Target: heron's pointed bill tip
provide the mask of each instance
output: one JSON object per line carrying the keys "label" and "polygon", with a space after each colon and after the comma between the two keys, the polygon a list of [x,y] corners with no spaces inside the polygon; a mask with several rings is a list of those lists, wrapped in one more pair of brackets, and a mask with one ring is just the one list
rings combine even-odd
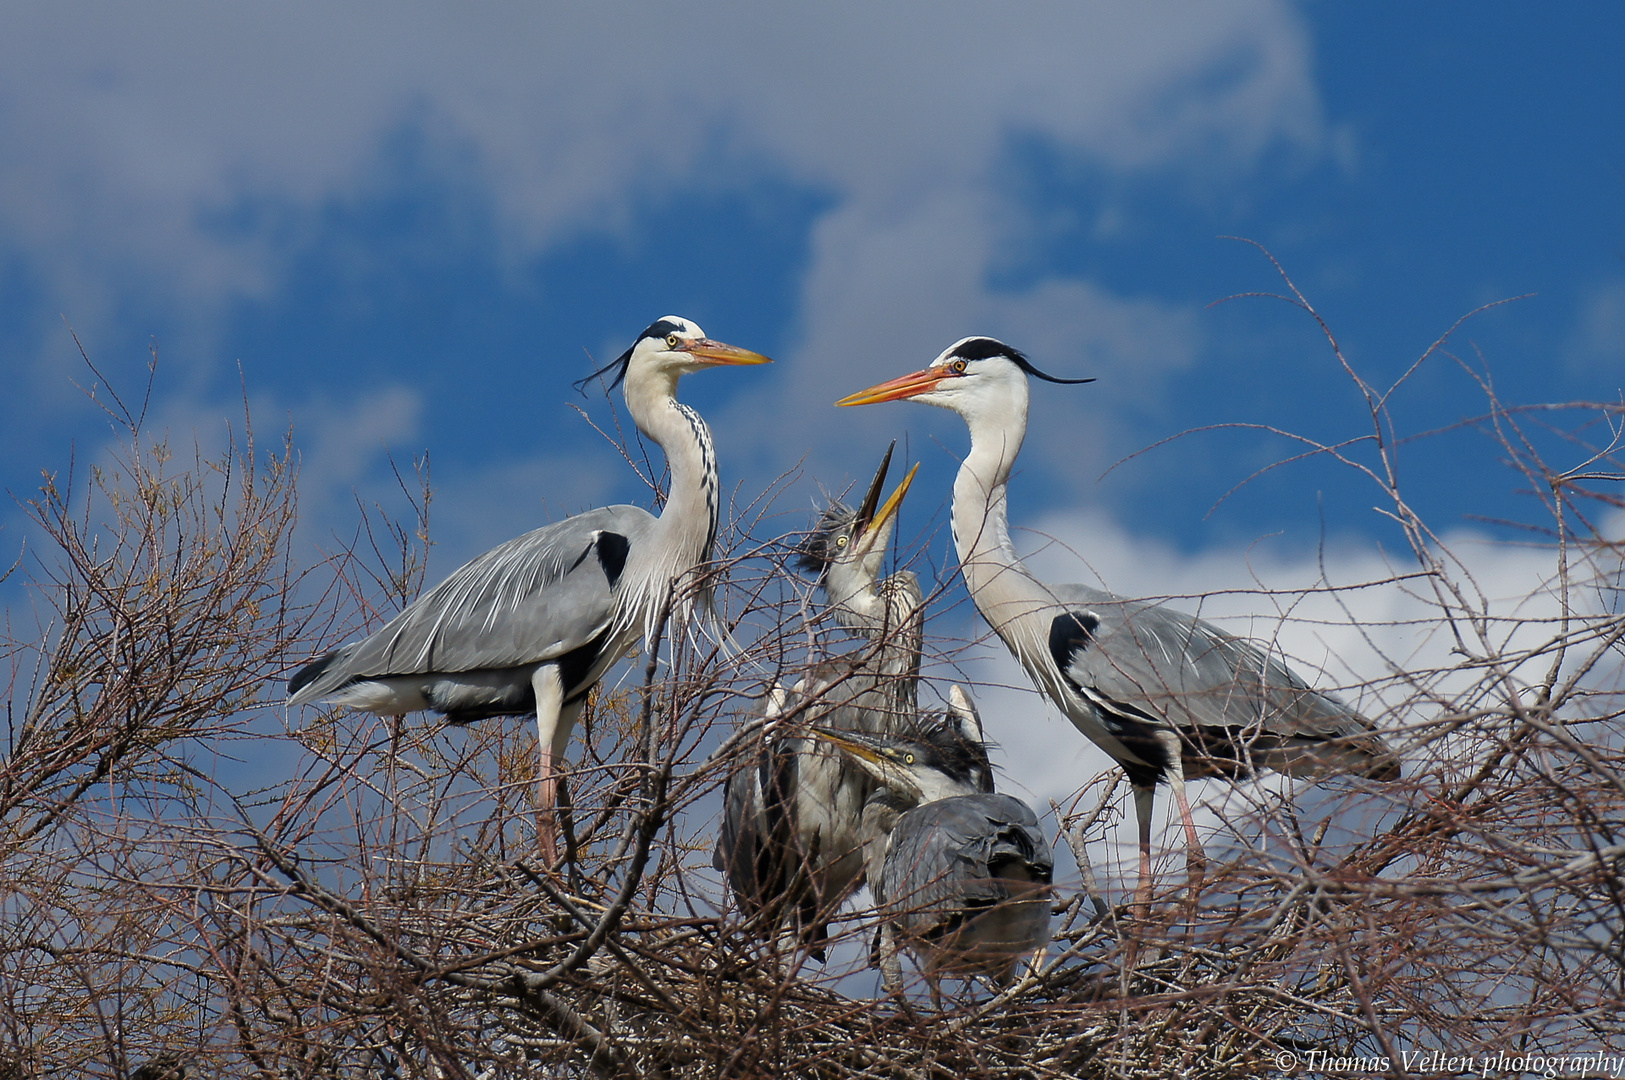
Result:
{"label": "heron's pointed bill tip", "polygon": [[839,400],[835,404],[842,407],[878,403],[909,398],[934,389],[946,373],[942,370],[928,368],[877,385],[850,395]]}

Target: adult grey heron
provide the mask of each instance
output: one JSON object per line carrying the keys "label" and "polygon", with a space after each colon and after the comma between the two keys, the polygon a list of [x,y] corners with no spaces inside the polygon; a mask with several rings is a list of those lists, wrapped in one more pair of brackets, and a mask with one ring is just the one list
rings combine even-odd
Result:
{"label": "adult grey heron", "polygon": [[1176,798],[1188,841],[1193,887],[1200,878],[1202,857],[1185,790],[1185,776],[1244,776],[1257,764],[1297,776],[1341,769],[1379,780],[1399,777],[1398,760],[1368,720],[1330,695],[1316,691],[1273,655],[1189,615],[1080,584],[1047,584],[1036,579],[1017,556],[1007,531],[1007,483],[1027,427],[1029,377],[1067,385],[1093,380],[1056,378],[1039,371],[1021,352],[990,337],[966,337],[945,350],[926,368],[850,395],[836,403],[847,406],[910,399],[956,411],[968,424],[971,444],[953,486],[952,529],[963,576],[976,607],[1035,683],[1081,731],[1121,765],[1134,789],[1140,848],[1138,903],[1149,900],[1151,820],[1156,783],[1166,779]]}
{"label": "adult grey heron", "polygon": [[1007,983],[1021,957],[1046,947],[1049,937],[1053,860],[1050,846],[1033,811],[1022,800],[995,793],[979,719],[969,697],[956,685],[950,693],[951,709],[941,722],[914,735],[878,735],[817,729],[817,734],[871,774],[878,786],[865,805],[865,819],[874,839],[868,856],[868,880],[882,918],[880,956],[883,979],[889,989],[898,988],[897,934],[914,953],[937,1001],[937,980],[943,975],[983,975],[998,984]]}
{"label": "adult grey heron", "polygon": [[554,819],[556,770],[588,694],[610,665],[627,653],[640,635],[652,638],[669,604],[685,605],[694,570],[710,556],[717,529],[719,483],[711,432],[698,413],[674,398],[680,376],[713,366],[767,364],[768,357],[708,339],[696,324],[675,315],[654,321],[621,356],[587,378],[613,373],[611,388],[623,383],[626,406],[639,430],[663,449],[669,465],[670,489],[659,517],[632,505],[618,505],[590,510],[508,541],[465,564],[370,636],[309,663],[288,682],[290,705],[323,701],[386,715],[433,709],[457,725],[486,718],[536,713],[540,749],[538,780],[538,840],[544,859],[557,859]]}
{"label": "adult grey heron", "polygon": [[914,723],[921,644],[921,590],[915,574],[903,569],[882,579],[880,571],[899,508],[914,478],[917,465],[882,504],[881,497],[895,444],[888,450],[857,511],[832,502],[798,550],[800,568],[814,574],[835,622],[872,640],[872,645],[851,657],[819,663],[789,690],[777,685],[770,692],[763,740],[756,761],[732,773],[725,788],[723,821],[713,859],[743,912],[775,926],[791,926],[821,960],[828,915],[862,883],[867,836],[862,830],[863,805],[875,786],[867,771],[848,764],[841,754],[811,738],[778,736],[770,728],[780,717],[867,732],[893,732]]}

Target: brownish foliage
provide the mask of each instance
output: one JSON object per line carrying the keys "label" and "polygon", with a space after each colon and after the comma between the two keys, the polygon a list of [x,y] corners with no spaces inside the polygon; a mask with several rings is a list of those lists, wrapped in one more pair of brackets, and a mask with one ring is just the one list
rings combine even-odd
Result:
{"label": "brownish foliage", "polygon": [[[1315,1055],[1367,1058],[1369,1074],[1404,1075],[1419,1053],[1576,1055],[1625,1047],[1622,740],[1619,719],[1618,547],[1598,522],[1616,511],[1618,405],[1508,410],[1495,401],[1477,422],[1541,501],[1540,519],[1522,523],[1549,570],[1527,597],[1494,597],[1401,495],[1387,399],[1348,370],[1373,419],[1363,440],[1303,449],[1337,456],[1380,486],[1413,560],[1385,583],[1427,614],[1359,625],[1373,641],[1422,625],[1454,646],[1443,662],[1395,663],[1362,689],[1408,761],[1403,783],[1332,782],[1284,795],[1264,784],[1229,802],[1200,894],[1166,893],[1146,920],[1115,908],[1096,883],[1121,787],[1097,777],[1051,823],[1080,874],[1058,891],[1054,944],[1038,966],[1008,988],[963,987],[936,1013],[917,992],[882,1000],[863,962],[876,919],[859,907],[843,916],[832,962],[824,969],[721,908],[708,857],[720,782],[762,738],[752,709],[766,679],[792,673],[823,648],[819,627],[783,576],[762,495],[733,526],[722,619],[746,651],[737,657],[698,627],[673,626],[593,702],[570,775],[565,865],[537,866],[531,850],[533,743],[526,725],[493,720],[459,732],[425,719],[280,712],[281,675],[413,592],[426,534],[422,522],[348,545],[303,582],[290,563],[294,499],[290,448],[262,456],[248,432],[219,455],[194,454],[184,470],[120,408],[126,438],[81,494],[48,480],[34,509],[50,550],[27,568],[44,620],[6,639],[13,677],[0,806],[7,923],[0,939],[0,1075],[340,1077],[976,1077],[1239,1076],[1318,1072]],[[1585,464],[1563,470],[1544,464],[1557,451]]]}

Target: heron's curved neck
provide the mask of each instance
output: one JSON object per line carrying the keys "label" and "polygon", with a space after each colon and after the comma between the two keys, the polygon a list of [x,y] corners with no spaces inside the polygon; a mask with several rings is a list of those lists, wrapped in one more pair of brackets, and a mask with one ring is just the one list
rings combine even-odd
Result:
{"label": "heron's curved neck", "polygon": [[646,634],[651,633],[671,582],[708,558],[715,539],[719,510],[717,462],[710,430],[696,411],[675,400],[676,375],[668,372],[628,373],[625,392],[628,410],[641,432],[660,446],[666,455],[671,481],[664,507],[648,540],[628,555],[628,599],[638,610]]}
{"label": "heron's curved neck", "polygon": [[923,596],[916,575],[904,569],[876,582],[872,574],[850,564],[837,564],[828,570],[822,584],[835,622],[868,638],[875,643],[865,662],[867,669],[879,678],[896,709],[910,715],[917,700],[916,691],[923,637]]}
{"label": "heron's curved neck", "polygon": [[[955,480],[951,522],[956,548],[968,591],[989,625],[1001,631],[1024,621],[1020,616],[1049,601],[1048,593],[1019,559],[1009,536],[1007,513],[1007,482],[1026,433],[1027,400],[1024,386],[1020,393],[965,416],[972,443]],[[1007,642],[1019,657],[1024,651],[1007,637]]]}
{"label": "heron's curved neck", "polygon": [[916,574],[901,569],[874,585],[838,601],[832,595],[831,600],[837,623],[877,641],[875,670],[879,675],[899,677],[895,685],[902,704],[912,705],[923,642],[923,598]]}

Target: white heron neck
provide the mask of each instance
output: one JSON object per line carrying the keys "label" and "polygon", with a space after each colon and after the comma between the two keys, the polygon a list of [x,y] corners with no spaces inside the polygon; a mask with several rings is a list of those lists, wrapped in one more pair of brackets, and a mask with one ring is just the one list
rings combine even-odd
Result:
{"label": "white heron neck", "polygon": [[1030,577],[1016,553],[1008,533],[1007,490],[1009,476],[1024,439],[1026,423],[1026,395],[1004,407],[965,415],[972,443],[955,479],[951,519],[953,536],[967,586],[980,607],[979,593],[991,582],[1010,571]]}
{"label": "white heron neck", "polygon": [[915,774],[916,781],[920,784],[921,790],[919,804],[922,805],[953,797],[976,794],[980,790],[970,783],[933,770]]}
{"label": "white heron neck", "polygon": [[955,480],[951,520],[954,539],[967,589],[983,618],[999,633],[1013,653],[1030,671],[1042,663],[1043,645],[1025,617],[1053,603],[1052,596],[1021,562],[1009,537],[1007,511],[1007,483],[1025,434],[1027,411],[1025,385],[1020,394],[971,414],[965,414],[972,443]]}
{"label": "white heron neck", "polygon": [[[698,413],[675,399],[677,375],[658,371],[628,373],[625,392],[628,411],[642,433],[663,448],[671,477],[666,501],[650,538],[629,555],[624,591],[635,612],[628,615],[641,623],[646,636],[652,633],[670,583],[709,558],[716,534],[719,510],[719,485],[716,458],[710,430]],[[678,606],[690,606],[694,598],[685,601],[679,584]]]}
{"label": "white heron neck", "polygon": [[828,602],[836,620],[841,625],[875,639],[897,629],[920,605],[923,599],[917,576],[910,571],[902,570],[876,582],[866,581],[856,586],[833,574],[826,577],[825,588]]}

